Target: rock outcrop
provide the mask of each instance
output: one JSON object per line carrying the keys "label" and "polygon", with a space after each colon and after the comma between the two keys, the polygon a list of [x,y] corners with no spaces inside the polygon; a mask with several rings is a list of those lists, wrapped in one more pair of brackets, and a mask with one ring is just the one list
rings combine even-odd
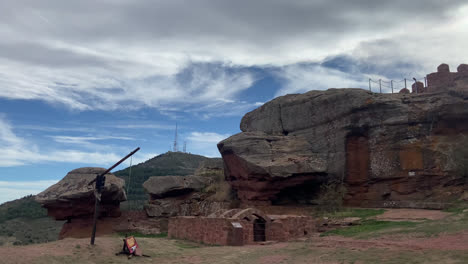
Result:
{"label": "rock outcrop", "polygon": [[[107,169],[101,168],[84,167],[70,171],[62,180],[50,187],[36,196],[36,201],[48,210],[48,215],[53,217],[57,220],[69,220],[73,218],[84,218],[92,216],[94,212],[95,197],[94,192],[94,184],[88,184],[95,179],[98,174],[102,173]],[[100,215],[105,216],[116,217],[120,215],[120,211],[119,206],[121,202],[126,200],[126,195],[124,189],[124,181],[110,173],[105,175],[106,179],[101,198],[101,204]]]}
{"label": "rock outcrop", "polygon": [[331,179],[344,182],[348,190],[345,200],[347,204],[359,206],[418,207],[434,208],[443,207],[444,203],[461,195],[466,187],[465,181],[455,174],[449,162],[450,152],[463,135],[468,135],[468,87],[452,92],[409,94],[378,94],[360,89],[330,89],[326,91],[311,91],[304,94],[295,94],[278,97],[244,116],[240,125],[242,132],[220,142],[218,148],[224,160],[226,178],[237,192],[239,198],[245,202],[260,201],[279,203],[285,199],[308,203],[316,197],[322,183]]}
{"label": "rock outcrop", "polygon": [[192,216],[205,216],[221,209],[229,208],[232,202],[230,198],[231,190],[229,184],[227,184],[224,178],[224,165],[222,159],[212,159],[202,162],[195,172],[195,175],[185,176],[157,176],[151,177],[142,185],[149,196],[149,200],[145,205],[145,210],[148,216],[153,217]]}
{"label": "rock outcrop", "polygon": [[145,205],[145,210],[148,216],[153,217],[188,216],[207,215],[218,210],[226,207],[229,203],[221,201],[213,201],[208,198],[210,194],[201,192],[201,191],[214,181],[211,177],[193,176],[159,176],[151,177],[144,183],[143,187],[149,195],[149,201]]}
{"label": "rock outcrop", "polygon": [[153,176],[148,179],[143,185],[146,192],[150,195],[152,200],[162,198],[178,196],[196,191],[199,191],[208,185],[211,179],[205,177],[191,176]]}

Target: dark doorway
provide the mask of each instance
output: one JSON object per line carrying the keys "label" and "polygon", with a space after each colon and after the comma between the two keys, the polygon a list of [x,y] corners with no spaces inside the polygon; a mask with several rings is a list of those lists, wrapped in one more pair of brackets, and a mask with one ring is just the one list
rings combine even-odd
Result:
{"label": "dark doorway", "polygon": [[266,241],[265,228],[266,221],[264,219],[258,218],[254,220],[253,225],[254,242]]}

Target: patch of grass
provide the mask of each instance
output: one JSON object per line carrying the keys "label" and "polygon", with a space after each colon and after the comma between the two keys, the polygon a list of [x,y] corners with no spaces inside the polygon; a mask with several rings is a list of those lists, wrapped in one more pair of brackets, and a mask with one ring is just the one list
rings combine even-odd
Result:
{"label": "patch of grass", "polygon": [[164,232],[159,234],[144,234],[137,232],[119,232],[117,233],[119,236],[126,237],[132,236],[138,238],[138,237],[143,238],[165,238],[167,237],[167,233]]}
{"label": "patch of grass", "polygon": [[447,212],[455,214],[459,214],[463,213],[463,210],[468,209],[468,205],[467,203],[462,201],[458,201],[451,207],[447,208],[442,211]]}
{"label": "patch of grass", "polygon": [[64,222],[65,221],[56,221],[50,218],[46,217],[44,218],[33,219],[25,218],[17,218],[10,220],[5,221],[0,223],[0,240],[6,240],[3,242],[10,242],[16,245],[24,245],[38,243],[43,243],[57,240],[60,231]]}
{"label": "patch of grass", "polygon": [[352,208],[345,208],[341,210],[336,212],[331,213],[323,214],[320,216],[325,216],[331,218],[341,218],[354,217],[358,217],[364,219],[382,214],[386,211],[383,209],[372,209]]}
{"label": "patch of grass", "polygon": [[407,230],[402,230],[398,232],[408,233],[408,232],[424,234],[422,235],[427,236],[436,236],[443,233],[446,234],[450,234],[457,233],[461,231],[468,230],[468,214],[462,215],[454,215],[445,219],[437,221],[427,221]]}
{"label": "patch of grass", "polygon": [[320,235],[322,236],[337,235],[348,237],[354,237],[364,235],[366,235],[388,229],[398,228],[402,228],[415,227],[418,223],[413,222],[401,221],[397,222],[389,221],[365,220],[359,225],[343,228],[328,231]]}

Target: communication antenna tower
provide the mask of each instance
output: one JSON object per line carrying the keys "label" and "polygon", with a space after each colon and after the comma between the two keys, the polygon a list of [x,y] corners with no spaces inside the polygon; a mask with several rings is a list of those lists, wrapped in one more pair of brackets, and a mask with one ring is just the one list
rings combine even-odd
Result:
{"label": "communication antenna tower", "polygon": [[186,141],[184,141],[183,152],[186,153],[187,153],[186,150]]}
{"label": "communication antenna tower", "polygon": [[174,152],[178,152],[178,148],[177,143],[178,139],[177,124],[176,122],[175,136],[173,146],[173,150]]}

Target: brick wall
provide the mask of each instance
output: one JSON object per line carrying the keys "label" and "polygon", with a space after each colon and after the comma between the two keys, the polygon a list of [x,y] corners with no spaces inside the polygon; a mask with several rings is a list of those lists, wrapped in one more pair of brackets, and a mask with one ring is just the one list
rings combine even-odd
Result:
{"label": "brick wall", "polygon": [[[219,218],[197,217],[189,216],[187,217],[175,217],[169,219],[168,234],[169,238],[185,239],[206,244],[219,245],[242,245],[255,243],[253,235],[253,222],[246,220],[242,220],[226,218]],[[274,216],[273,221],[265,223],[265,234],[266,240],[281,241],[286,241],[309,236],[316,231],[316,222],[312,217],[300,216]],[[232,222],[239,222],[242,226],[242,231],[233,227]],[[243,241],[239,241],[241,236]],[[239,231],[242,232],[239,237]]]}

